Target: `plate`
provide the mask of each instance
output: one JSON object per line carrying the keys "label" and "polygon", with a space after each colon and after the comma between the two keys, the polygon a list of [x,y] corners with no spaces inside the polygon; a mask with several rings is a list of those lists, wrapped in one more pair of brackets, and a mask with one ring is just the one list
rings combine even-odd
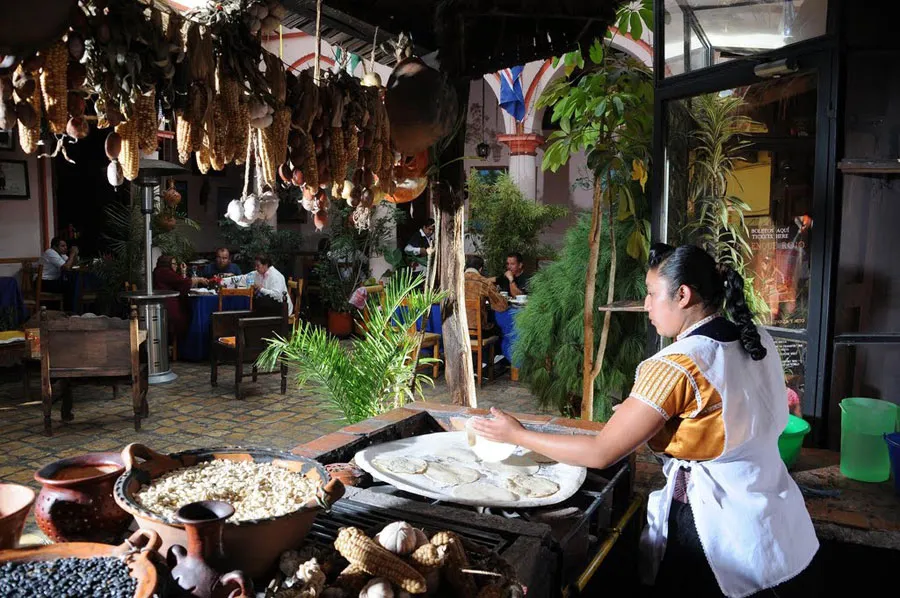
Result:
{"label": "plate", "polygon": [[[489,469],[481,463],[458,462],[446,455],[458,450],[470,450],[464,431],[436,433],[407,438],[369,447],[357,453],[354,458],[355,463],[378,480],[384,481],[401,490],[436,500],[473,506],[527,508],[552,505],[564,501],[576,493],[586,479],[586,468],[556,463],[542,465],[536,475],[554,480],[561,488],[550,497],[521,499],[513,501],[480,501],[453,497],[453,487],[440,487],[422,474],[395,474],[377,469],[372,463],[376,458],[408,456],[431,461],[450,462],[478,470],[481,475],[479,482],[487,482],[505,489],[504,479],[511,474]],[[518,446],[514,454],[525,454],[530,452]]]}

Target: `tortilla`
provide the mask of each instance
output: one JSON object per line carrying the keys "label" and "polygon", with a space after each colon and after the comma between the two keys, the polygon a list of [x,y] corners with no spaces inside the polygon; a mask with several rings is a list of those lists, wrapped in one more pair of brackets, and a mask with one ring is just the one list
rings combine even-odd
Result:
{"label": "tortilla", "polygon": [[400,474],[420,474],[426,471],[428,467],[428,463],[421,459],[410,457],[398,456],[400,457],[380,457],[373,460],[373,465],[380,470],[391,473]]}
{"label": "tortilla", "polygon": [[480,473],[473,469],[459,465],[429,462],[425,475],[430,480],[442,486],[456,486],[463,484],[474,482],[480,478]]}
{"label": "tortilla", "polygon": [[502,461],[494,463],[483,463],[482,467],[486,470],[501,474],[514,475],[531,475],[537,473],[541,467],[536,462],[527,456],[523,455],[513,455]]}
{"label": "tortilla", "polygon": [[442,458],[454,460],[463,463],[478,463],[478,457],[470,450],[462,448],[450,447],[440,451],[436,456]]}
{"label": "tortilla", "polygon": [[473,501],[484,504],[502,502],[510,502],[518,500],[518,496],[510,491],[486,482],[481,481],[463,485],[455,487],[452,493],[453,497],[464,500]]}
{"label": "tortilla", "polygon": [[518,475],[510,477],[506,481],[506,486],[510,491],[527,498],[542,498],[550,496],[559,491],[559,485],[554,481],[544,477],[523,475]]}
{"label": "tortilla", "polygon": [[535,462],[539,464],[543,464],[552,465],[557,463],[557,461],[539,453],[532,451],[530,451],[523,456],[531,459]]}

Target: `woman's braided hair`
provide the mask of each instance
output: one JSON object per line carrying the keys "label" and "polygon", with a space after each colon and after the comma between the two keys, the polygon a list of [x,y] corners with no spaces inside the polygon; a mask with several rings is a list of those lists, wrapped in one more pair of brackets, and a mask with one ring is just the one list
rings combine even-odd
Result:
{"label": "woman's braided hair", "polygon": [[659,243],[651,247],[648,265],[666,280],[673,295],[682,284],[696,291],[706,309],[724,310],[729,319],[739,327],[741,345],[754,361],[758,361],[764,359],[768,351],[762,344],[758,329],[753,322],[753,314],[745,301],[743,277],[730,266],[719,266],[707,252],[693,245],[684,245],[677,247]]}

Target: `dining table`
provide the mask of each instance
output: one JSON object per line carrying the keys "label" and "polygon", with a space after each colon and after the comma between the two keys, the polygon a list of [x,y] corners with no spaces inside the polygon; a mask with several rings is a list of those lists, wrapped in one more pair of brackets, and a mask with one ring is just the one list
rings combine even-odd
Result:
{"label": "dining table", "polygon": [[[214,292],[204,293],[191,292],[188,294],[191,310],[191,316],[190,325],[184,337],[178,340],[179,359],[197,362],[207,361],[209,357],[211,339],[210,338],[211,318],[213,313],[218,311],[219,301],[218,294]],[[245,296],[224,296],[222,310],[227,311],[250,310],[250,299]]]}

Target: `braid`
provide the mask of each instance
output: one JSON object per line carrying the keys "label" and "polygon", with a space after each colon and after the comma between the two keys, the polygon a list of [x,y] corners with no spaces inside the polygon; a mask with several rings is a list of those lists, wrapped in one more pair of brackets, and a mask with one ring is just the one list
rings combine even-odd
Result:
{"label": "braid", "polygon": [[754,361],[759,361],[766,357],[767,351],[763,345],[757,328],[753,322],[753,314],[746,303],[744,293],[744,282],[740,274],[730,267],[726,267],[721,273],[724,285],[725,305],[725,310],[730,319],[740,328],[740,340],[743,347]]}

